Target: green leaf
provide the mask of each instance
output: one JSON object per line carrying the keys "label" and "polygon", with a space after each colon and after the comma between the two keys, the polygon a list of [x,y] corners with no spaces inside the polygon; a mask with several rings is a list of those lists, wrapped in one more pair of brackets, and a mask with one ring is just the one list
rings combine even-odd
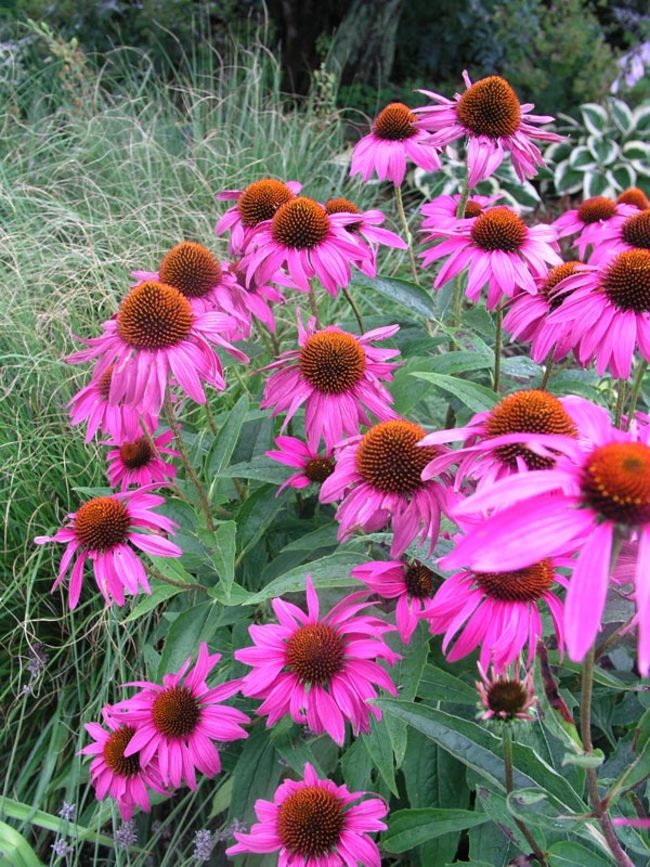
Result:
{"label": "green leaf", "polygon": [[474,412],[482,412],[491,410],[497,399],[496,394],[489,388],[471,381],[432,372],[413,372],[411,375],[429,382],[438,388],[457,397],[461,402]]}
{"label": "green leaf", "polygon": [[[398,689],[401,700],[413,700],[417,693],[419,684],[429,653],[429,636],[428,631],[422,623],[412,636],[408,651],[392,670],[392,678]],[[389,734],[393,749],[396,769],[401,766],[407,747],[407,728],[404,722],[389,715],[384,722]]]}
{"label": "green leaf", "polygon": [[608,857],[598,854],[591,849],[589,849],[576,842],[570,841],[561,841],[553,844],[548,851],[551,867],[588,867],[611,867],[612,862]]}
{"label": "green leaf", "polygon": [[280,485],[294,470],[288,466],[282,465],[265,456],[261,455],[248,462],[233,464],[223,469],[220,474],[220,478],[227,478],[250,479]]}
{"label": "green leaf", "polygon": [[589,172],[585,174],[583,184],[583,194],[584,198],[588,198],[599,195],[607,195],[615,191],[610,190],[606,175],[602,173],[594,172]]}
{"label": "green leaf", "polygon": [[242,558],[259,540],[281,511],[285,509],[288,493],[286,491],[277,498],[274,491],[269,486],[265,485],[256,490],[246,499],[237,512],[235,519],[238,526],[238,537],[241,550],[238,559]]}
{"label": "green leaf", "polygon": [[235,521],[225,521],[215,524],[215,544],[212,550],[213,563],[227,598],[230,594],[235,574],[235,558],[237,525]]}
{"label": "green leaf", "polygon": [[229,822],[236,818],[241,822],[248,824],[255,820],[254,807],[255,801],[260,798],[266,799],[271,798],[281,774],[281,768],[277,760],[277,756],[270,733],[262,725],[252,726],[249,737],[245,742],[235,768],[229,816]]}
{"label": "green leaf", "polygon": [[157,680],[161,680],[164,675],[180,668],[187,658],[196,656],[200,642],[209,639],[213,633],[213,625],[219,615],[219,608],[212,602],[203,602],[180,614],[172,623],[167,634],[157,673]]}
{"label": "green leaf", "polygon": [[625,158],[629,160],[637,160],[646,163],[650,161],[650,145],[644,141],[638,140],[631,140],[624,144],[622,149],[622,153]]}
{"label": "green leaf", "polygon": [[636,172],[631,164],[620,164],[613,167],[606,172],[606,176],[611,186],[620,191],[636,184]]}
{"label": "green leaf", "polygon": [[469,351],[457,351],[453,352],[445,352],[430,358],[431,366],[427,369],[439,374],[454,375],[460,373],[482,369],[491,369],[494,362],[494,353],[475,352]]}
{"label": "green leaf", "polygon": [[450,832],[464,830],[481,824],[489,820],[489,816],[471,811],[456,809],[421,808],[419,809],[401,810],[391,814],[388,829],[382,838],[382,848],[387,852],[397,854],[409,851],[414,847]]}
{"label": "green leaf", "polygon": [[466,683],[459,678],[429,663],[425,668],[419,683],[418,695],[429,703],[444,702],[476,706],[477,702],[477,694],[474,687]]}
{"label": "green leaf", "polygon": [[645,105],[639,107],[634,110],[633,115],[634,125],[637,133],[641,135],[646,135],[650,134],[650,105]]}
{"label": "green leaf", "polygon": [[615,124],[624,136],[628,135],[634,127],[634,119],[632,111],[626,103],[622,100],[611,96],[609,100],[612,118]]}
{"label": "green leaf", "polygon": [[212,487],[219,479],[221,473],[228,465],[236,445],[242,427],[245,421],[249,405],[248,398],[244,393],[230,412],[225,423],[217,435],[209,454],[207,464],[207,473]]}
{"label": "green leaf", "polygon": [[562,767],[569,765],[585,768],[599,768],[603,763],[605,758],[604,753],[599,748],[590,753],[574,753],[576,752],[565,753],[561,763]]}
{"label": "green leaf", "polygon": [[[61,818],[44,811],[36,809],[30,805],[5,797],[0,797],[0,810],[5,816],[19,820],[53,832],[60,832],[62,825]],[[109,847],[115,847],[113,838],[101,834],[96,830],[71,822],[67,822],[66,827],[70,835],[80,840],[90,840]]]}
{"label": "green leaf", "polygon": [[386,726],[379,723],[372,717],[370,733],[361,735],[364,745],[370,756],[377,771],[392,794],[398,797],[399,793],[396,785],[393,752],[390,735]]}
{"label": "green leaf", "polygon": [[619,146],[614,140],[590,136],[587,140],[587,145],[592,156],[599,166],[610,166],[615,160],[619,153]]}
{"label": "green leaf", "polygon": [[38,858],[36,854],[25,838],[17,831],[9,825],[4,822],[0,822],[0,856],[3,856],[0,862],[0,867],[43,867],[43,863]]}
{"label": "green leaf", "polygon": [[392,303],[396,302],[411,312],[429,319],[433,317],[433,297],[431,292],[413,283],[395,278],[380,277],[371,278],[364,275],[355,273],[351,285],[353,290],[356,286],[360,289],[371,288],[388,298]]}
{"label": "green leaf", "polygon": [[574,169],[570,166],[568,158],[557,164],[554,175],[554,184],[557,193],[561,195],[574,193],[581,189],[583,182],[583,172]]}
{"label": "green leaf", "polygon": [[[465,764],[483,776],[498,790],[504,790],[504,771],[501,740],[479,725],[448,713],[419,704],[391,699],[380,699],[373,702],[388,714],[396,715],[433,740]],[[538,786],[552,794],[568,807],[579,812],[586,811],[587,807],[567,781],[543,760],[529,747],[516,743],[513,746],[514,772],[513,778],[516,789]]]}
{"label": "green leaf", "polygon": [[359,582],[350,575],[350,569],[364,560],[363,554],[355,554],[348,551],[337,551],[337,552],[307,563],[293,569],[277,578],[248,600],[247,604],[258,604],[274,597],[296,592],[305,592],[307,574],[311,574],[314,585],[317,589],[334,588],[359,587]]}
{"label": "green leaf", "polygon": [[603,135],[606,129],[608,120],[607,112],[602,106],[595,103],[585,103],[580,106],[580,110],[584,124],[590,133],[597,135]]}
{"label": "green leaf", "polygon": [[[611,802],[617,797],[622,788],[628,789],[638,784],[650,775],[650,739],[645,741],[639,754],[632,763],[626,767],[612,785],[608,797]],[[643,716],[647,717],[649,710]]]}
{"label": "green leaf", "polygon": [[176,595],[184,592],[182,588],[158,582],[152,589],[152,594],[146,597],[139,602],[122,622],[127,623],[134,621],[145,615],[156,608],[164,602]]}
{"label": "green leaf", "polygon": [[596,160],[588,147],[584,146],[577,146],[573,151],[569,159],[569,163],[570,167],[580,171],[584,171],[591,168],[595,168],[596,164]]}

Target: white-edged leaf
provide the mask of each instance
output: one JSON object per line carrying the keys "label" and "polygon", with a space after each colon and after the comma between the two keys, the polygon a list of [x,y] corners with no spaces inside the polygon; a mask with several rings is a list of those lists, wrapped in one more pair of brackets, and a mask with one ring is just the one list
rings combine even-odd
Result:
{"label": "white-edged leaf", "polygon": [[625,143],[622,148],[622,155],[627,159],[631,161],[640,161],[644,163],[650,164],[650,143],[638,139],[634,139]]}
{"label": "white-edged leaf", "polygon": [[631,164],[619,164],[606,172],[606,176],[611,186],[615,187],[619,192],[635,185],[636,181],[636,172]]}
{"label": "white-edged leaf", "polygon": [[597,135],[602,135],[607,127],[608,117],[606,110],[602,106],[595,103],[586,103],[580,106],[580,110],[584,124],[590,133]]}
{"label": "white-edged leaf", "polygon": [[650,105],[644,105],[635,109],[633,113],[634,128],[637,134],[648,136],[650,133]]}
{"label": "white-edged leaf", "polygon": [[589,136],[587,140],[587,146],[592,156],[599,166],[608,166],[614,163],[620,151],[619,145],[614,141],[608,138],[596,136]]}
{"label": "white-edged leaf", "polygon": [[569,165],[576,170],[583,171],[595,167],[597,163],[593,154],[587,146],[580,145],[573,150],[569,159]]}
{"label": "white-edged leaf", "polygon": [[582,188],[584,175],[582,171],[578,171],[572,168],[569,164],[569,160],[567,159],[557,164],[554,175],[554,182],[556,190],[558,194],[571,194],[577,192]]}
{"label": "white-edged leaf", "polygon": [[609,195],[612,191],[605,175],[594,172],[589,172],[584,175],[583,186],[583,196],[585,199],[601,195]]}
{"label": "white-edged leaf", "polygon": [[622,100],[614,97],[610,97],[610,107],[612,119],[618,128],[624,135],[628,135],[632,130],[634,126],[634,119],[632,111],[626,103]]}

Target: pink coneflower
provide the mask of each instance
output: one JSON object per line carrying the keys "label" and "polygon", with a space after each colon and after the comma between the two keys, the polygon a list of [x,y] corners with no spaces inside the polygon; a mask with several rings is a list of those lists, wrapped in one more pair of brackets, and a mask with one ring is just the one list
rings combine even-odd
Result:
{"label": "pink coneflower", "polygon": [[[457,211],[461,198],[460,194],[453,195],[440,195],[422,206],[420,211],[425,218],[422,222],[422,229],[435,229],[448,223],[457,224]],[[474,219],[479,216],[488,208],[492,206],[499,196],[490,196],[474,195],[466,201],[464,219]]]}
{"label": "pink coneflower", "polygon": [[[444,634],[442,649],[451,663],[468,655],[480,646],[480,663],[485,669],[491,662],[497,671],[514,662],[527,645],[529,664],[534,657],[537,641],[543,634],[543,625],[540,613],[541,603],[545,603],[551,615],[560,651],[563,651],[563,605],[553,591],[554,585],[567,586],[567,580],[557,572],[557,568],[572,566],[571,558],[542,559],[537,562],[528,559],[525,566],[516,570],[479,572],[463,569],[445,580],[422,615],[428,622],[432,634]],[[442,558],[441,567],[446,568],[446,558]]]}
{"label": "pink coneflower", "polygon": [[294,473],[281,485],[276,494],[276,497],[288,486],[298,489],[306,488],[311,484],[321,484],[334,472],[334,461],[328,448],[323,456],[312,449],[304,442],[297,438],[289,436],[281,436],[274,439],[278,449],[265,452],[266,456],[280,463],[297,468],[298,472]]}
{"label": "pink coneflower", "polygon": [[357,434],[360,425],[370,424],[368,411],[380,420],[396,416],[390,406],[393,398],[381,382],[391,382],[393,371],[399,364],[387,360],[399,354],[399,350],[375,347],[374,342],[392,337],[400,327],[396,325],[375,329],[357,337],[333,325],[317,331],[312,317],[305,328],[299,315],[298,320],[298,349],[284,352],[264,370],[278,370],[266,381],[261,409],[272,408],[272,416],[286,412],[283,430],[302,404],[305,404],[305,425],[307,444],[315,452],[322,436],[329,450],[346,435]]}
{"label": "pink coneflower", "polygon": [[174,437],[173,431],[166,431],[156,437],[152,435],[146,436],[139,425],[125,424],[120,437],[112,439],[102,444],[113,446],[107,455],[107,477],[112,488],[120,487],[123,491],[134,485],[138,487],[153,484],[164,484],[176,476],[177,468],[161,456],[180,457],[180,453],[169,446]]}
{"label": "pink coneflower", "polygon": [[418,624],[421,614],[429,609],[434,591],[434,582],[437,578],[434,572],[418,560],[405,559],[386,561],[371,561],[360,565],[351,569],[351,575],[366,584],[370,590],[386,599],[397,599],[395,615],[398,632],[403,643],[408,644]]}
{"label": "pink coneflower", "polygon": [[521,104],[509,83],[499,76],[490,76],[473,83],[465,70],[463,76],[467,91],[455,95],[453,100],[427,90],[420,90],[437,104],[414,109],[419,118],[417,126],[434,133],[433,140],[437,147],[443,148],[459,138],[467,138],[468,181],[470,188],[492,175],[501,164],[507,152],[511,154],[513,167],[521,181],[535,175],[538,167],[545,165],[539,148],[533,143],[533,139],[548,142],[562,141],[562,137],[549,131],[540,129],[538,125],[552,122],[554,117],[530,114],[533,104]]}
{"label": "pink coneflower", "polygon": [[[180,557],[183,551],[159,532],[173,534],[177,524],[152,510],[165,502],[164,497],[140,489],[133,491],[96,497],[83,504],[76,512],[68,515],[69,524],[56,532],[54,536],[38,536],[34,540],[37,545],[54,542],[67,544],[62,557],[57,578],[52,588],[53,592],[64,579],[74,558],[68,591],[70,608],[74,609],[78,603],[82,584],[84,565],[87,559],[92,563],[95,581],[107,604],[113,600],[120,606],[124,604],[125,592],[136,596],[141,586],[145,593],[151,593],[145,569],[131,546],[155,556]],[[137,530],[151,530],[153,533],[142,533]]]}
{"label": "pink coneflower", "polygon": [[609,260],[615,254],[622,251],[635,249],[650,250],[650,208],[639,211],[632,206],[626,206],[632,208],[633,213],[620,221],[611,221],[603,228],[599,238],[599,243],[595,247],[589,262],[596,265]]}
{"label": "pink coneflower", "polygon": [[208,341],[224,349],[240,361],[248,362],[247,356],[228,342],[224,335],[232,332],[236,325],[232,317],[218,312],[195,313],[186,297],[176,289],[163,283],[145,281],[133,288],[123,300],[116,316],[102,325],[103,335],[82,341],[89,347],[68,357],[70,363],[79,363],[99,358],[95,374],[98,378],[113,364],[108,402],[115,404],[126,401],[144,413],[159,414],[170,377],[197,403],[206,403],[201,379],[220,391],[225,388],[221,361]]}
{"label": "pink coneflower", "polygon": [[364,182],[368,182],[374,172],[380,180],[388,180],[397,186],[402,185],[408,160],[428,172],[433,172],[441,168],[439,153],[433,145],[431,136],[416,127],[417,118],[414,112],[401,102],[394,102],[385,107],[374,120],[371,133],[360,139],[353,148],[350,175],[361,174]]}
{"label": "pink coneflower", "polygon": [[98,800],[102,800],[108,795],[115,801],[122,819],[127,822],[132,816],[137,805],[146,812],[151,811],[148,788],[163,795],[165,791],[156,762],[151,762],[146,766],[142,766],[137,755],[126,757],[124,753],[136,731],[134,727],[122,724],[111,717],[108,708],[103,708],[102,713],[104,725],[108,726],[108,731],[100,724],[95,722],[83,725],[93,742],[79,751],[81,754],[93,756],[90,766],[90,777]]}
{"label": "pink coneflower", "polygon": [[421,474],[425,467],[441,451],[436,448],[417,446],[426,433],[420,426],[409,421],[398,419],[375,424],[365,435],[357,435],[343,442],[337,452],[335,471],[323,484],[320,494],[321,501],[328,503],[341,500],[335,516],[339,524],[338,539],[343,542],[356,531],[371,532],[380,530],[390,522],[393,533],[390,557],[400,557],[411,542],[428,545],[429,554],[433,552],[439,533],[441,509],[448,509],[449,491],[439,481],[421,481]]}
{"label": "pink coneflower", "polygon": [[466,294],[471,301],[477,301],[484,286],[488,286],[487,307],[492,310],[503,295],[513,297],[517,288],[535,296],[538,291],[534,278],[546,278],[548,266],[558,265],[562,261],[557,251],[555,230],[544,223],[529,228],[510,207],[497,206],[487,209],[474,219],[451,221],[427,232],[425,241],[443,239],[441,243],[425,251],[422,257],[424,267],[444,257],[449,257],[435,277],[434,288],[438,289],[469,266]]}
{"label": "pink coneflower", "polygon": [[639,210],[644,210],[650,208],[650,201],[644,192],[639,187],[630,187],[623,191],[616,199],[617,203],[624,204],[631,204]]}
{"label": "pink coneflower", "polygon": [[556,286],[557,295],[571,294],[549,317],[549,324],[567,328],[579,362],[584,365],[596,359],[596,368],[600,377],[608,367],[616,378],[627,379],[630,375],[632,363],[637,345],[644,359],[650,360],[650,250],[639,249],[621,252],[598,266],[582,266]]}
{"label": "pink coneflower", "polygon": [[565,604],[564,633],[570,657],[580,662],[592,645],[599,629],[609,584],[609,573],[615,535],[638,539],[635,579],[635,594],[639,623],[639,668],[644,677],[650,668],[650,581],[646,570],[650,559],[650,452],[647,429],[625,432],[612,427],[596,412],[590,442],[560,436],[545,438],[546,444],[562,454],[553,469],[529,472],[501,480],[463,501],[456,509],[456,515],[483,514],[488,508],[500,510],[475,526],[446,558],[447,567],[463,566],[483,572],[523,569],[533,560],[542,560],[573,547],[580,551],[569,585]]}
{"label": "pink coneflower", "polygon": [[[273,304],[281,304],[285,302],[285,297],[280,289],[269,281],[261,283],[253,279],[246,283],[246,270],[244,260],[240,259],[228,264],[229,273],[234,277],[241,292],[239,299],[246,307],[251,315],[264,324],[271,333],[275,333],[276,325],[273,310]],[[297,288],[291,279],[281,271],[274,276],[274,280],[284,287]]]}
{"label": "pink coneflower", "polygon": [[226,855],[278,852],[278,867],[355,867],[358,863],[368,867],[381,867],[381,857],[377,846],[368,835],[387,828],[383,820],[388,811],[386,804],[378,798],[367,799],[354,806],[350,806],[368,793],[364,791],[350,792],[345,785],[338,786],[331,780],[319,778],[311,765],[307,762],[304,767],[304,779],[300,781],[286,780],[276,789],[273,801],[256,800],[255,809],[259,822],[253,825],[249,834],[238,832],[233,833],[238,843],[226,850]]}
{"label": "pink coneflower", "polygon": [[265,699],[256,712],[267,717],[267,727],[271,727],[286,714],[318,735],[326,732],[340,746],[344,741],[346,720],[350,721],[354,735],[369,731],[370,713],[379,721],[382,713],[368,701],[377,697],[377,685],[396,696],[396,690],[388,674],[375,660],[382,659],[392,666],[399,658],[380,637],[395,628],[376,617],[358,613],[369,606],[366,593],[351,594],[343,599],[321,618],[319,612],[319,601],[310,576],[306,577],[307,612],[279,598],[273,600],[272,605],[279,624],[251,625],[248,630],[255,646],[235,650],[235,659],[254,668],[243,678],[241,690],[245,696]]}
{"label": "pink coneflower", "polygon": [[[590,419],[595,408],[585,400],[575,396],[559,398],[543,390],[520,390],[502,398],[491,411],[475,414],[465,427],[432,432],[423,438],[420,445],[432,447],[460,440],[464,445],[459,449],[438,455],[423,468],[422,479],[427,480],[447,470],[453,463],[458,465],[455,480],[455,489],[459,489],[468,478],[479,483],[477,487],[490,486],[498,479],[508,475],[534,469],[548,469],[554,465],[553,459],[537,453],[519,442],[508,442],[510,435],[523,433],[577,437],[585,415]],[[607,418],[606,410],[599,411]],[[588,432],[580,430],[583,437]]]}
{"label": "pink coneflower", "polygon": [[636,212],[635,208],[628,204],[615,202],[605,196],[594,196],[584,201],[578,208],[567,211],[558,218],[553,224],[560,238],[578,234],[576,242],[580,258],[584,259],[588,247],[596,248],[601,242],[603,233],[607,227],[612,227],[620,226],[628,217]]}
{"label": "pink coneflower", "polygon": [[398,235],[381,227],[385,219],[384,213],[376,209],[363,211],[345,197],[331,198],[324,204],[328,214],[343,213],[357,215],[357,220],[345,227],[349,234],[361,236],[367,242],[372,254],[371,259],[365,258],[365,244],[363,249],[364,257],[359,259],[357,266],[363,273],[374,278],[376,274],[376,261],[378,246],[385,246],[403,250],[408,249],[407,243]]}
{"label": "pink coneflower", "polygon": [[262,283],[273,279],[279,268],[285,267],[298,288],[305,292],[309,291],[312,278],[317,277],[328,292],[335,297],[340,287],[347,287],[351,279],[351,263],[358,265],[360,260],[373,258],[370,248],[357,237],[353,237],[345,229],[356,221],[354,215],[346,213],[328,214],[323,206],[311,199],[301,196],[292,199],[278,209],[273,219],[258,225],[244,260],[247,283],[255,280]]}
{"label": "pink coneflower", "polygon": [[279,207],[292,199],[300,193],[303,185],[295,181],[282,182],[274,179],[267,178],[255,181],[242,190],[225,190],[216,195],[217,201],[236,201],[235,205],[229,208],[216,224],[214,233],[218,236],[230,230],[229,248],[231,255],[240,256],[244,254],[254,230],[260,223],[272,219]]}
{"label": "pink coneflower", "polygon": [[537,700],[533,683],[533,669],[529,669],[524,678],[520,679],[518,662],[516,662],[512,672],[497,673],[494,669],[487,675],[479,662],[478,667],[481,680],[475,683],[484,712],[479,717],[484,720],[494,719],[504,722],[512,722],[517,719],[528,721],[533,721],[535,717],[530,711],[535,707]]}
{"label": "pink coneflower", "polygon": [[138,757],[144,767],[155,759],[165,786],[179,787],[183,780],[192,789],[196,788],[195,768],[208,777],[216,775],[221,769],[221,761],[214,741],[227,742],[249,737],[241,726],[251,721],[241,710],[220,704],[239,691],[241,681],[233,680],[211,688],[206,684],[206,678],[222,657],[219,653],[209,654],[206,642],[201,642],[195,666],[190,669],[191,657],[186,660],[177,673],[164,675],[162,685],[146,680],[125,685],[142,687],[140,692],[110,708],[115,720],[134,727],[136,732],[124,750],[125,758]]}
{"label": "pink coneflower", "polygon": [[246,304],[246,293],[242,292],[236,278],[228,268],[224,267],[210,250],[198,243],[183,241],[172,247],[163,258],[158,271],[133,271],[131,275],[141,282],[151,281],[163,283],[176,289],[186,297],[193,311],[199,314],[211,311],[219,311],[230,315],[235,321],[232,333],[228,336],[232,339],[246,339],[250,334],[251,327],[249,310]]}
{"label": "pink coneflower", "polygon": [[125,403],[110,404],[109,396],[114,365],[110,365],[100,375],[94,373],[90,382],[74,395],[68,404],[70,408],[70,422],[73,426],[87,420],[85,442],[89,443],[98,430],[116,439],[120,439],[125,429],[129,429],[138,424],[140,417],[149,430],[155,430],[158,425],[158,416],[150,413],[143,413],[141,417],[135,408]]}
{"label": "pink coneflower", "polygon": [[503,321],[503,328],[514,340],[531,343],[531,358],[540,365],[552,353],[552,360],[556,362],[566,357],[573,347],[570,327],[565,323],[549,323],[548,317],[555,310],[559,308],[569,295],[565,292],[559,294],[555,289],[562,280],[575,273],[581,263],[575,259],[556,266],[550,270],[545,278],[538,278],[538,292],[535,296],[522,292],[515,296]]}

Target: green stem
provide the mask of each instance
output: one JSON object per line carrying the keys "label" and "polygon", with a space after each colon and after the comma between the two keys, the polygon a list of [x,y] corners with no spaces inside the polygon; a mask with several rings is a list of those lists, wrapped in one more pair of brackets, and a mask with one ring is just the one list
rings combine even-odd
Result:
{"label": "green stem", "polygon": [[553,366],[553,358],[554,350],[551,350],[545,361],[545,368],[542,380],[540,384],[540,390],[547,390],[547,387],[550,380]]}
{"label": "green stem", "polygon": [[629,408],[628,408],[626,424],[626,430],[629,429],[630,424],[634,416],[645,373],[648,367],[648,360],[642,359],[639,364],[631,395]]}
{"label": "green stem", "polygon": [[[461,283],[461,277],[460,275],[455,278],[455,283],[453,293],[453,311],[454,321],[459,325],[462,319],[463,299],[463,291]],[[469,193],[468,172],[466,174],[456,211],[456,219],[464,219]]]}
{"label": "green stem", "polygon": [[[508,728],[504,727],[502,739],[503,752],[505,772],[505,785],[507,794],[509,794],[514,790],[513,779],[513,763],[511,734]],[[531,848],[538,862],[544,867],[548,864],[546,856],[536,842],[533,836],[524,822],[513,816],[515,823]]]}
{"label": "green stem", "polygon": [[494,355],[493,391],[498,394],[500,378],[501,350],[502,338],[502,326],[503,312],[501,306],[498,306],[496,312],[496,329]]}
{"label": "green stem", "polygon": [[361,334],[365,331],[363,320],[359,309],[351,294],[347,288],[343,287],[342,291],[356,318]]}
{"label": "green stem", "polygon": [[192,466],[188,453],[183,442],[179,425],[168,392],[165,397],[164,406],[164,411],[170,428],[174,435],[175,443],[181,457],[182,462],[185,468],[187,477],[191,480],[197,492],[206,521],[206,525],[209,530],[214,532],[214,528],[209,501],[206,493]]}
{"label": "green stem", "polygon": [[469,188],[468,173],[467,173],[464,181],[456,211],[456,219],[462,219],[465,215],[466,207],[469,196]]}
{"label": "green stem", "polygon": [[312,315],[315,318],[316,326],[320,330],[320,318],[318,306],[315,293],[315,287],[311,283],[309,294],[310,307]]}
{"label": "green stem", "polygon": [[401,186],[394,184],[397,209],[404,231],[408,247],[408,252],[412,275],[415,283],[419,286],[419,281],[416,262],[413,249],[412,236],[408,223],[404,207]]}
{"label": "green stem", "polygon": [[[633,863],[623,850],[617,837],[613,826],[599,793],[597,773],[596,769],[587,767],[586,772],[588,792],[594,815],[598,821],[611,853],[619,867],[633,867]],[[582,675],[582,687],[580,713],[580,725],[583,748],[586,753],[593,753],[593,745],[591,735],[591,713],[593,686],[593,673],[596,650],[592,647],[584,661]]]}
{"label": "green stem", "polygon": [[617,397],[614,422],[615,427],[620,428],[621,424],[622,414],[625,400],[626,386],[626,380],[620,378],[617,382]]}
{"label": "green stem", "polygon": [[213,436],[216,436],[218,432],[217,426],[209,404],[209,399],[206,398],[206,402],[204,406],[206,418],[207,421]]}

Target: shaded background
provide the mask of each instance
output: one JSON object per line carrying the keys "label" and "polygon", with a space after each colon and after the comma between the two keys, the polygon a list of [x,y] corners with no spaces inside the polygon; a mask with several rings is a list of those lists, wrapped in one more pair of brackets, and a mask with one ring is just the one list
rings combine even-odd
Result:
{"label": "shaded background", "polygon": [[[402,98],[414,103],[413,88],[426,85],[450,93],[459,86],[461,69],[466,68],[474,75],[504,73],[523,100],[534,101],[541,112],[569,112],[582,102],[603,100],[620,70],[620,57],[639,50],[650,38],[650,17],[647,0],[432,0],[253,0],[83,0],[5,0],[0,3],[0,63],[15,62],[15,56],[32,68],[40,58],[46,66],[52,60],[39,38],[29,31],[28,19],[46,24],[64,40],[76,39],[80,50],[101,65],[103,54],[119,46],[131,46],[148,52],[157,71],[165,76],[210,49],[223,49],[232,38],[244,45],[260,39],[281,59],[285,92],[306,95],[319,68],[336,77],[338,104],[372,113],[391,99]],[[647,77],[635,84],[632,103],[650,95]]]}

